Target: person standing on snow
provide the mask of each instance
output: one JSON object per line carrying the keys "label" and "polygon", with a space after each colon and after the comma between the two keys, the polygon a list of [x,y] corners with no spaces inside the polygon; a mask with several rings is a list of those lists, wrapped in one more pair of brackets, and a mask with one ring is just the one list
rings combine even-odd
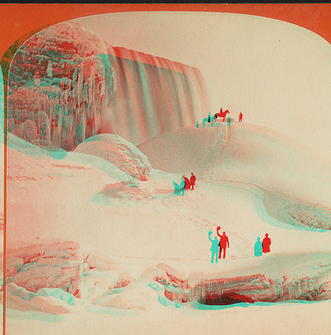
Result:
{"label": "person standing on snow", "polygon": [[239,122],[242,122],[243,116],[242,112],[240,112],[239,117]]}
{"label": "person standing on snow", "polygon": [[254,245],[254,254],[257,258],[258,257],[262,256],[262,240],[261,242],[260,237],[258,237],[257,240]]}
{"label": "person standing on snow", "polygon": [[263,246],[262,249],[263,253],[267,253],[270,252],[271,239],[268,236],[268,232],[267,234],[266,232],[265,237],[262,242]]}
{"label": "person standing on snow", "polygon": [[179,195],[181,193],[181,189],[180,185],[176,184],[178,183],[172,182],[174,186],[174,193],[175,195]]}
{"label": "person standing on snow", "polygon": [[195,183],[196,181],[196,177],[193,173],[192,171],[190,179],[190,185],[192,186],[191,190],[194,190]]}
{"label": "person standing on snow", "polygon": [[188,178],[184,176],[183,177],[183,178],[185,182],[185,189],[188,190],[190,189],[190,182]]}
{"label": "person standing on snow", "polygon": [[185,182],[184,178],[181,178],[180,187],[180,191],[179,191],[183,197],[184,194],[185,186]]}
{"label": "person standing on snow", "polygon": [[219,244],[217,236],[216,235],[213,241],[211,238],[212,231],[208,231],[209,239],[212,243],[212,247],[211,247],[210,251],[212,251],[211,259],[211,263],[214,263],[214,259],[215,257],[215,262],[218,263],[218,244]]}
{"label": "person standing on snow", "polygon": [[221,258],[222,251],[223,249],[223,258],[225,258],[226,254],[226,250],[227,246],[229,249],[229,241],[228,237],[227,237],[225,232],[224,231],[222,235],[220,235],[219,231],[221,228],[222,227],[217,227],[217,234],[220,238],[219,246],[220,246],[219,254],[219,258]]}

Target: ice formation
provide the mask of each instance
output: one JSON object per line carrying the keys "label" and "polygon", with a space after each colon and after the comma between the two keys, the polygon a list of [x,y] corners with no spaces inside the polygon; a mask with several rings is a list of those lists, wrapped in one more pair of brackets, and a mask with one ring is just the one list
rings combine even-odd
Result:
{"label": "ice formation", "polygon": [[113,48],[96,35],[74,22],[64,22],[45,29],[28,40],[17,52],[10,66],[8,106],[8,130],[13,134],[33,144],[46,148],[50,146],[71,150],[86,139],[100,133],[111,133],[119,135],[136,145],[144,142],[162,133],[193,125],[201,116],[202,110],[207,108],[207,96],[200,72],[196,69],[164,59],[121,48]]}

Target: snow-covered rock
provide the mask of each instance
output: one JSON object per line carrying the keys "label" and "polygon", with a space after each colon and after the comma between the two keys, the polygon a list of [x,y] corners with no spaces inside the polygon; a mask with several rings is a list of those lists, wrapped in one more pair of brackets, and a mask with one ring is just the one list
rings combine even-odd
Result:
{"label": "snow-covered rock", "polygon": [[[6,303],[7,308],[18,310],[26,312],[35,311],[52,314],[63,314],[72,312],[72,300],[67,296],[71,296],[71,299],[74,299],[70,294],[61,290],[55,290],[52,294],[50,289],[46,290],[41,290],[36,293],[29,292],[29,291],[23,288],[19,287],[13,283],[9,283],[11,284],[7,284]],[[1,292],[0,297],[1,304],[3,302],[3,292]]]}
{"label": "snow-covered rock", "polygon": [[208,305],[224,305],[241,302],[253,303],[258,302],[273,302],[291,300],[313,300],[317,301],[330,299],[331,295],[330,285],[331,275],[331,261],[329,253],[312,255],[308,254],[294,255],[289,255],[285,257],[270,257],[258,260],[254,259],[245,261],[244,269],[239,268],[240,264],[230,270],[229,264],[225,264],[225,269],[210,273],[193,272],[187,275],[164,264],[158,265],[159,273],[154,279],[164,286],[164,295],[170,300],[181,304],[195,301]]}
{"label": "snow-covered rock", "polygon": [[[35,293],[42,288],[60,288],[73,294],[77,293],[78,284],[82,278],[84,257],[81,253],[80,247],[77,243],[67,242],[58,242],[49,244],[39,244],[31,245],[26,247],[13,249],[7,252],[15,257],[9,258],[18,267],[17,272],[11,279],[10,282]],[[23,265],[19,267],[17,257],[23,260]]]}
{"label": "snow-covered rock", "polygon": [[73,150],[74,153],[86,154],[96,156],[108,161],[122,171],[139,180],[146,180],[151,170],[151,166],[146,156],[131,143],[117,135],[108,134],[106,135],[99,135],[91,137],[82,143]]}

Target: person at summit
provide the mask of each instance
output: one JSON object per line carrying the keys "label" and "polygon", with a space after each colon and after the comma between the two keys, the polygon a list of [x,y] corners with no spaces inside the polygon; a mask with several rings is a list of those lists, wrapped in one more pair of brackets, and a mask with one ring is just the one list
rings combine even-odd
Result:
{"label": "person at summit", "polygon": [[227,119],[227,126],[230,127],[231,123],[231,119],[229,115]]}

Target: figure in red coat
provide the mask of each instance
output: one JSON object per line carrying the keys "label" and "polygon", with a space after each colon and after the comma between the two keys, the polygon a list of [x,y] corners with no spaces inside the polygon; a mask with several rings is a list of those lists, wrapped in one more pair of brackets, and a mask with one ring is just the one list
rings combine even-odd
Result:
{"label": "figure in red coat", "polygon": [[265,237],[262,242],[262,251],[263,253],[267,253],[270,252],[271,239],[268,236],[268,232],[267,234],[266,232]]}
{"label": "figure in red coat", "polygon": [[227,237],[225,232],[224,231],[222,235],[220,235],[219,231],[221,228],[222,227],[217,227],[217,234],[220,238],[220,241],[219,246],[220,244],[219,258],[221,258],[222,250],[223,252],[223,258],[225,258],[226,254],[226,250],[227,246],[229,249],[229,241],[228,237]]}
{"label": "figure in red coat", "polygon": [[191,190],[194,190],[195,183],[196,181],[196,177],[193,173],[192,171],[190,179],[190,185],[192,186]]}

